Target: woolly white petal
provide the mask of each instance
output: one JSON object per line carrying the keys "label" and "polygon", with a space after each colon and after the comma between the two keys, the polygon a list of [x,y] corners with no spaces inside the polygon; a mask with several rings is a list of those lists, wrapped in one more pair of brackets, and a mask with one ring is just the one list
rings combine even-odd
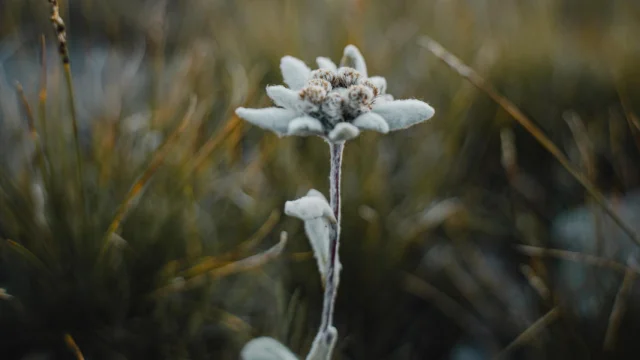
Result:
{"label": "woolly white petal", "polygon": [[332,210],[328,202],[324,199],[314,196],[306,196],[293,201],[287,201],[285,204],[285,214],[299,218],[306,221],[323,217],[328,219],[335,224],[336,219]]}
{"label": "woolly white petal", "polygon": [[349,123],[343,122],[339,122],[329,134],[329,139],[333,142],[340,142],[349,140],[357,137],[360,133],[359,129],[355,126]]}
{"label": "woolly white petal", "polygon": [[277,86],[267,86],[266,91],[268,95],[273,101],[276,105],[284,108],[293,110],[297,111],[301,108],[303,104],[298,91],[295,91],[278,84]]}
{"label": "woolly white petal", "polygon": [[388,101],[374,104],[372,111],[383,117],[387,122],[391,131],[395,130],[404,129],[429,119],[433,116],[435,112],[433,108],[427,104],[418,100],[411,99],[409,100],[400,100]]}
{"label": "woolly white petal", "polygon": [[344,52],[343,59],[343,63],[349,62],[354,69],[359,72],[365,77],[367,77],[367,68],[365,60],[363,56],[357,47],[353,45],[349,45],[345,47]]}
{"label": "woolly white petal", "polygon": [[371,112],[367,112],[357,117],[352,123],[357,127],[362,130],[370,130],[379,132],[385,134],[389,131],[389,126],[383,117],[375,113]]}
{"label": "woolly white petal", "polygon": [[337,329],[331,325],[325,333],[319,332],[316,336],[306,360],[325,360],[330,359],[337,340],[338,334]]}
{"label": "woolly white petal", "polygon": [[288,128],[288,135],[293,136],[291,135],[306,136],[316,134],[322,134],[323,130],[322,124],[318,120],[308,116],[303,116],[295,119],[290,122]]}
{"label": "woolly white petal", "polygon": [[385,94],[387,89],[387,82],[385,78],[380,76],[372,76],[374,77],[369,77],[368,80],[372,82],[378,89],[380,92],[380,94]]}
{"label": "woolly white petal", "polygon": [[330,70],[335,72],[337,69],[337,65],[330,59],[326,57],[317,57],[316,60],[317,64],[319,68],[324,69]]}
{"label": "woolly white petal", "polygon": [[281,59],[280,67],[282,72],[284,82],[293,90],[299,90],[303,88],[310,75],[311,69],[301,60],[291,56],[286,56]]}
{"label": "woolly white petal", "polygon": [[254,125],[264,129],[273,131],[281,136],[287,133],[289,122],[298,116],[292,110],[274,107],[258,109],[241,108],[236,109],[236,114],[241,118],[249,122]]}
{"label": "woolly white petal", "polygon": [[298,358],[285,346],[273,338],[267,337],[258,337],[248,342],[243,348],[241,352],[241,360],[298,360]]}

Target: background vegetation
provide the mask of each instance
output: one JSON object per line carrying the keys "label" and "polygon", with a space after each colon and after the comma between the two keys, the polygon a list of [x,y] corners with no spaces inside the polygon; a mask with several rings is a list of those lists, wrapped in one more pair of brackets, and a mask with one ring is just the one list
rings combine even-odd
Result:
{"label": "background vegetation", "polygon": [[[611,203],[621,218],[638,231],[640,70],[640,5],[633,1],[367,0],[314,0],[61,1],[62,16],[67,22],[79,136],[81,167],[77,163],[67,89],[50,22],[47,0],[0,0],[0,288],[0,349],[4,359],[74,359],[80,350],[87,359],[237,359],[240,347],[253,336],[271,335],[301,354],[306,353],[319,322],[321,287],[301,222],[280,216],[283,204],[314,187],[324,191],[328,169],[326,145],[316,138],[278,138],[235,119],[234,107],[268,105],[264,85],[281,83],[279,58],[291,54],[312,64],[317,55],[339,59],[346,43],[360,46],[372,74],[385,76],[395,97],[424,99],[436,109],[436,116],[427,124],[385,136],[367,133],[347,145],[343,183],[343,274],[335,319],[341,335],[335,359],[481,359],[490,358],[539,359],[636,358],[640,348],[635,336],[640,327],[635,265],[638,248],[586,194],[585,189],[525,130],[483,92],[473,87],[420,45],[426,34],[463,59],[530,117]],[[288,232],[288,245],[278,258],[258,254],[259,267],[236,262],[278,244],[281,230]],[[126,195],[147,169],[156,170],[135,199],[128,203]],[[112,236],[106,232],[124,203],[128,211]],[[583,255],[550,253],[518,245],[570,250]],[[14,82],[23,86],[25,104]]]}

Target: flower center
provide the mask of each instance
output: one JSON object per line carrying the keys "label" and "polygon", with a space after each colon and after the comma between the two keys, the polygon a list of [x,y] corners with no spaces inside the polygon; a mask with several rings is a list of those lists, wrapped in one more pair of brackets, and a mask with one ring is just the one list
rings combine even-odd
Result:
{"label": "flower center", "polygon": [[325,69],[314,70],[306,85],[300,92],[300,98],[306,102],[305,113],[320,121],[325,129],[330,130],[339,122],[350,122],[360,115],[371,110],[373,101],[380,93],[379,89],[363,75],[354,69],[347,67],[342,67],[336,72]]}

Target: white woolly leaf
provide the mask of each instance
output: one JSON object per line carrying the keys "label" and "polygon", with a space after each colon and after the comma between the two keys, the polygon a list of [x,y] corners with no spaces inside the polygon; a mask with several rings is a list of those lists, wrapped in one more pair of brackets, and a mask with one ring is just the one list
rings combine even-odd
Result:
{"label": "white woolly leaf", "polygon": [[365,77],[367,77],[367,68],[365,60],[363,56],[357,47],[353,45],[349,45],[345,47],[344,52],[343,58],[341,62],[341,66],[348,66],[352,67],[361,74]]}
{"label": "white woolly leaf", "polygon": [[337,69],[337,65],[330,59],[326,57],[317,57],[316,60],[317,64],[319,68],[324,69],[330,70],[335,72]]}
{"label": "white woolly leaf", "polygon": [[290,122],[288,128],[288,135],[292,135],[305,136],[316,134],[322,134],[323,130],[322,124],[318,120],[308,116],[303,116],[295,119]]}
{"label": "white woolly leaf", "polygon": [[258,337],[248,342],[243,348],[240,355],[242,360],[298,360],[298,358],[285,346],[276,340],[270,337]]}
{"label": "white woolly leaf", "polygon": [[277,106],[292,110],[297,111],[302,108],[302,99],[300,99],[299,92],[292,90],[281,85],[275,86],[267,86],[266,90],[267,94],[273,101]]}
{"label": "white woolly leaf", "polygon": [[264,129],[273,131],[281,136],[287,133],[290,121],[297,117],[296,113],[294,111],[287,109],[273,107],[258,109],[241,108],[236,109],[236,114],[241,118],[249,122],[254,125]]}
{"label": "white woolly leaf", "polygon": [[313,343],[309,353],[305,360],[330,360],[332,356],[333,350],[337,341],[338,333],[336,327],[330,326],[327,331],[323,333],[319,332],[316,336]]}
{"label": "white woolly leaf", "polygon": [[395,130],[404,129],[429,119],[434,115],[434,110],[431,106],[421,101],[412,99],[410,100],[399,100],[377,103],[376,102],[371,110],[384,118],[388,124],[391,131]]}
{"label": "white woolly leaf", "polygon": [[287,201],[285,204],[285,214],[296,217],[302,220],[306,221],[324,217],[335,223],[336,219],[334,214],[328,202],[324,199],[314,196],[306,196],[293,201]]}
{"label": "white woolly leaf", "polygon": [[314,197],[318,197],[324,200],[325,201],[327,201],[326,197],[319,191],[315,189],[311,189],[307,192],[306,196]]}
{"label": "white woolly leaf", "polygon": [[357,127],[349,123],[343,122],[339,122],[329,134],[329,139],[333,142],[341,142],[349,140],[354,138],[358,136],[360,132]]}
{"label": "white woolly leaf", "polygon": [[374,77],[370,77],[367,79],[376,86],[380,92],[380,94],[385,94],[387,89],[387,82],[385,78],[380,76],[372,76]]}
{"label": "white woolly leaf", "polygon": [[316,259],[319,273],[324,284],[327,275],[329,259],[329,223],[324,217],[311,220],[305,221],[305,232],[309,241]]}
{"label": "white woolly leaf", "polygon": [[361,115],[356,118],[352,123],[357,127],[362,130],[370,130],[379,132],[385,134],[389,131],[389,127],[387,123],[384,118],[377,114],[372,112],[368,112]]}
{"label": "white woolly leaf", "polygon": [[284,82],[293,90],[299,90],[303,88],[310,75],[311,69],[301,60],[291,56],[286,56],[281,59],[280,67],[282,72]]}
{"label": "white woolly leaf", "polygon": [[[323,284],[326,278],[327,274],[329,258],[329,221],[325,218],[319,218],[305,221],[305,232],[312,248],[315,257],[317,261],[318,270],[320,274]],[[317,198],[325,202],[327,201],[325,196],[320,192],[314,189],[308,191],[306,197]]]}

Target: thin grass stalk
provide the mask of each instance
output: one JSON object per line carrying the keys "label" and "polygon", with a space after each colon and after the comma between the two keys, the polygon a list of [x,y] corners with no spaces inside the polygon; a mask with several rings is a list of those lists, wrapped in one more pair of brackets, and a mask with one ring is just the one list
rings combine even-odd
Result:
{"label": "thin grass stalk", "polygon": [[[48,140],[47,117],[46,111],[47,97],[47,78],[46,55],[46,46],[45,37],[43,33],[40,40],[41,42],[41,69],[40,88],[39,93],[38,114],[38,118],[40,128],[40,132],[42,135],[42,143],[47,144]],[[43,150],[45,149],[45,145],[43,145]]]}
{"label": "thin grass stalk", "polygon": [[208,158],[228,137],[241,123],[239,118],[237,116],[233,116],[218,133],[211,136],[206,142],[197,152],[194,156],[194,159],[188,167],[187,175],[202,170],[205,163]]}
{"label": "thin grass stalk", "polygon": [[36,156],[38,163],[40,174],[43,178],[47,177],[46,174],[46,170],[44,160],[44,156],[39,136],[37,130],[35,126],[35,121],[32,109],[25,96],[22,85],[18,82],[16,86],[18,94],[25,110],[28,126],[29,134],[34,144],[35,148]]}
{"label": "thin grass stalk", "polygon": [[550,325],[558,319],[559,319],[561,314],[558,307],[554,307],[542,317],[536,321],[528,328],[524,331],[506,347],[504,348],[502,352],[495,357],[495,359],[506,359],[509,354],[515,349],[531,341]]}
{"label": "thin grass stalk", "polygon": [[69,109],[71,113],[72,127],[73,132],[77,166],[77,175],[78,185],[80,189],[80,196],[83,209],[86,205],[85,200],[86,199],[84,186],[82,164],[82,158],[80,148],[78,125],[74,91],[67,41],[67,35],[64,20],[60,17],[58,0],[48,0],[51,6],[51,15],[50,20],[53,26],[57,40],[59,54],[62,60],[65,77]]}
{"label": "thin grass stalk", "polygon": [[536,257],[548,257],[587,264],[593,266],[610,269],[621,273],[625,273],[629,270],[640,276],[640,270],[628,266],[616,261],[609,259],[583,253],[557,249],[551,249],[525,245],[517,245],[515,250],[527,256]]}
{"label": "thin grass stalk", "polygon": [[64,335],[64,339],[67,346],[73,353],[76,359],[79,360],[83,360],[85,359],[80,349],[75,341],[71,335],[67,333],[67,334]]}
{"label": "thin grass stalk", "polygon": [[205,284],[207,280],[214,280],[234,274],[252,270],[260,267],[281,255],[287,242],[287,233],[282,231],[279,243],[265,251],[234,262],[228,263],[221,266],[202,273],[196,274],[192,277],[186,280],[182,278],[155,291],[151,296],[163,296],[171,293],[189,290],[196,288]]}
{"label": "thin grass stalk", "polygon": [[603,347],[605,351],[613,351],[615,346],[616,340],[626,311],[630,293],[634,283],[637,278],[638,274],[633,271],[629,268],[625,274],[621,285],[615,299],[608,322],[607,330],[605,336]]}

